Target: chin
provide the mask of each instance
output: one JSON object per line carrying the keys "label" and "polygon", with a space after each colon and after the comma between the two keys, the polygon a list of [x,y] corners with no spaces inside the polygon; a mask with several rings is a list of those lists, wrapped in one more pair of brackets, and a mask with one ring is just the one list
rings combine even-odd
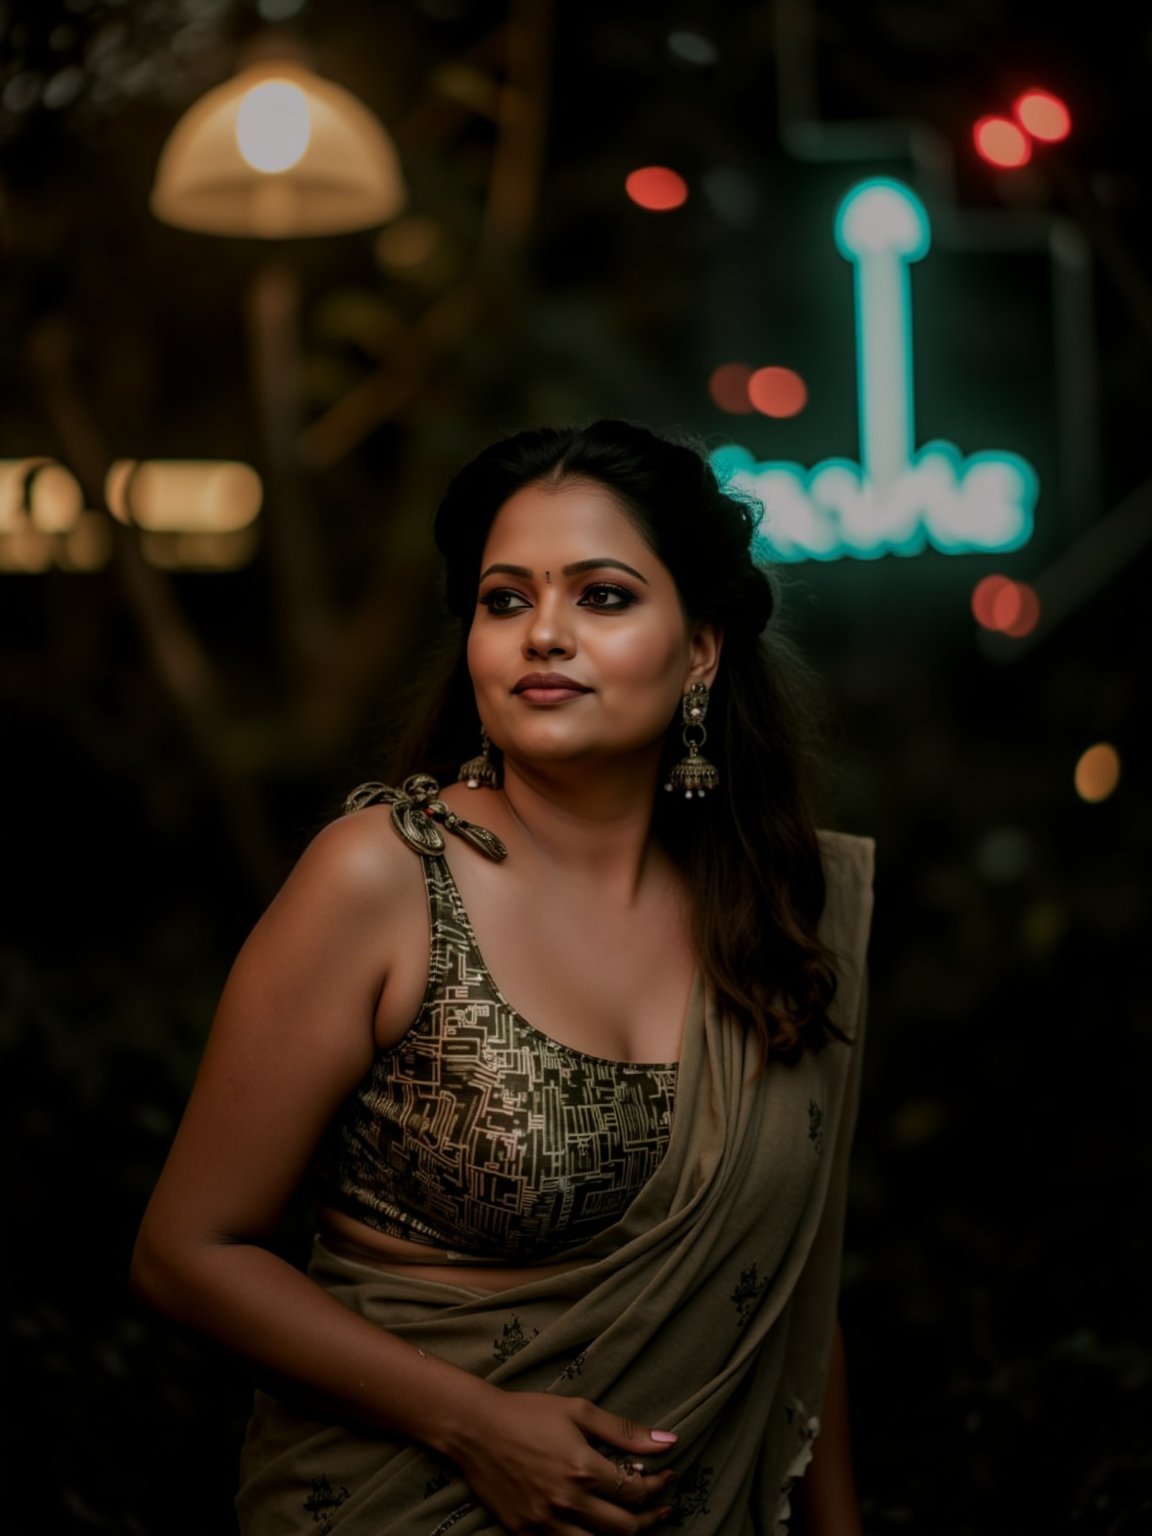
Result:
{"label": "chin", "polygon": [[586,773],[615,770],[624,765],[631,765],[638,774],[647,773],[659,744],[650,741],[618,743],[558,741],[542,742],[537,740],[530,743],[515,742],[502,749],[508,759],[528,769],[552,770],[568,766]]}

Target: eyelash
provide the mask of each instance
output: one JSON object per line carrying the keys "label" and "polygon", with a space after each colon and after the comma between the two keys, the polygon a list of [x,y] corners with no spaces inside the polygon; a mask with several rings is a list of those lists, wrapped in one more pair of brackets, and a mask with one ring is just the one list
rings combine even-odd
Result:
{"label": "eyelash", "polygon": [[[592,584],[586,589],[581,602],[592,592],[598,591],[610,593],[621,601],[601,611],[620,611],[632,605],[636,600],[634,594],[624,587],[608,582],[598,582]],[[589,605],[595,607],[600,605]]]}
{"label": "eyelash", "polygon": [[[581,605],[588,606],[592,611],[609,612],[621,612],[635,602],[634,594],[622,587],[609,582],[595,582],[586,587],[579,601]],[[527,604],[520,607],[497,607],[497,601],[502,598],[512,597],[519,598],[520,594],[509,588],[495,588],[479,597],[478,602],[496,616],[504,616],[523,611]],[[593,592],[608,592],[620,600],[610,605],[588,603],[587,599]]]}

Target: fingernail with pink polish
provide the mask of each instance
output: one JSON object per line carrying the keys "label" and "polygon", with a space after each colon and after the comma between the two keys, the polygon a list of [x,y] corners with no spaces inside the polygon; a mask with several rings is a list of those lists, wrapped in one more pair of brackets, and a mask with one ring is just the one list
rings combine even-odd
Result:
{"label": "fingernail with pink polish", "polygon": [[662,1444],[670,1444],[674,1443],[678,1440],[678,1436],[674,1433],[660,1430],[651,1430],[650,1437],[654,1442]]}

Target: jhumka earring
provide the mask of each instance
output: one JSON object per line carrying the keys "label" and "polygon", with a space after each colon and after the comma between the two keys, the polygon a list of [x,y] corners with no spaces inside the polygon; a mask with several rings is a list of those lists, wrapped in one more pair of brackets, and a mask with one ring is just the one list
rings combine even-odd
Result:
{"label": "jhumka earring", "polygon": [[497,787],[497,772],[489,757],[490,742],[485,731],[481,728],[482,749],[478,755],[469,759],[460,767],[458,779],[466,784],[469,789],[476,789],[481,787],[492,788]]}
{"label": "jhumka earring", "polygon": [[685,799],[703,798],[707,790],[715,789],[719,782],[719,773],[715,766],[700,754],[700,748],[706,739],[704,723],[709,698],[707,686],[698,681],[693,683],[682,699],[683,741],[688,753],[673,768],[665,788],[668,793],[683,789]]}

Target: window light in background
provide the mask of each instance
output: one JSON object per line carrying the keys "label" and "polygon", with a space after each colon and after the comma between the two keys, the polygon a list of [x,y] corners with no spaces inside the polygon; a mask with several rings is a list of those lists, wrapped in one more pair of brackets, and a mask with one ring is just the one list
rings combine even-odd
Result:
{"label": "window light in background", "polygon": [[252,524],[260,509],[263,495],[260,477],[249,464],[230,461],[151,460],[117,460],[109,469],[104,486],[109,510],[120,521],[151,532],[180,533],[230,533]]}
{"label": "window light in background", "polygon": [[104,487],[108,508],[117,520],[137,526],[143,557],[154,566],[174,570],[231,571],[249,563],[260,541],[256,521],[263,499],[262,479],[250,465],[236,461],[118,460],[109,468]]}
{"label": "window light in background", "polygon": [[65,466],[45,456],[31,456],[20,460],[0,461],[0,570],[36,575],[54,567],[75,571],[95,571],[107,565],[112,555],[112,538],[106,517],[85,508],[83,491],[77,479]]}

